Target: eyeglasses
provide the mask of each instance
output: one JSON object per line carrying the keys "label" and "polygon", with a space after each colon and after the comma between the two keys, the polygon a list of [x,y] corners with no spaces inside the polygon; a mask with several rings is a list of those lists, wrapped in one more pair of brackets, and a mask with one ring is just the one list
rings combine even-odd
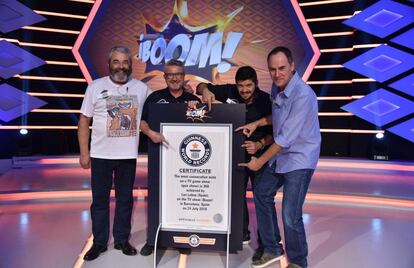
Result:
{"label": "eyeglasses", "polygon": [[180,77],[185,75],[185,73],[183,72],[179,72],[181,73],[164,73],[165,78],[170,79],[172,79],[174,77]]}

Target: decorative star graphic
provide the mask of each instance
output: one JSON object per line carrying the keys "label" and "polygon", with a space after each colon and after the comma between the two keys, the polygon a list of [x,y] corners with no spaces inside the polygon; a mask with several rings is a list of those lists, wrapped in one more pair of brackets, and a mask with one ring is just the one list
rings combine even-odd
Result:
{"label": "decorative star graphic", "polygon": [[[193,26],[187,23],[188,12],[187,7],[187,2],[183,0],[176,0],[172,16],[170,20],[164,26],[154,26],[159,24],[156,20],[149,15],[144,15],[146,21],[145,25],[146,35],[154,37],[154,36],[163,37],[167,42],[175,36],[179,34],[187,34],[191,41],[193,40],[195,35],[206,33],[214,33],[218,31],[223,31],[228,24],[244,7],[241,7],[232,12],[222,21],[202,26]],[[212,82],[213,71],[216,67],[208,64],[205,68],[201,69],[196,65],[192,66],[186,66],[186,73],[199,76]],[[154,65],[149,61],[146,63],[145,74],[155,70],[163,71],[163,65]],[[223,59],[223,61],[227,62],[233,66],[236,65],[229,60]],[[142,40],[138,40],[138,42],[143,42],[149,39],[144,39]]]}

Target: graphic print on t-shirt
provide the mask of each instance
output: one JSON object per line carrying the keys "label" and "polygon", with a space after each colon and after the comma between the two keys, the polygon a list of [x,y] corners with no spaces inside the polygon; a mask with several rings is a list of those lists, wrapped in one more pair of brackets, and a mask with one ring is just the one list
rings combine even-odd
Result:
{"label": "graphic print on t-shirt", "polygon": [[107,137],[128,137],[137,135],[137,96],[110,96],[106,101],[107,113],[108,111],[107,120]]}

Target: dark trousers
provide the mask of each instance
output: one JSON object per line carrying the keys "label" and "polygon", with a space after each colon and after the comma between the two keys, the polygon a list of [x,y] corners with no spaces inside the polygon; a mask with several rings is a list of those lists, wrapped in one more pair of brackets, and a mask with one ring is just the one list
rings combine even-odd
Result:
{"label": "dark trousers", "polygon": [[[250,182],[252,189],[253,193],[254,192],[256,181],[256,177],[258,173],[257,171],[252,171],[246,168],[244,179],[244,185],[245,193],[247,192],[248,182],[250,177]],[[249,213],[248,209],[246,196],[244,194],[244,198],[243,225],[243,235],[244,239],[247,235],[250,235],[249,226]],[[259,231],[258,234],[258,245],[261,246],[261,241]]]}
{"label": "dark trousers", "polygon": [[106,246],[109,239],[109,217],[110,193],[113,181],[115,186],[115,195],[116,201],[115,214],[113,226],[113,234],[115,243],[123,243],[129,240],[131,229],[131,218],[133,206],[133,196],[132,191],[135,178],[136,166],[136,159],[129,159],[113,160],[107,159],[91,158],[91,177],[92,199],[91,211],[92,225],[92,231],[94,238],[94,243],[99,245]]}

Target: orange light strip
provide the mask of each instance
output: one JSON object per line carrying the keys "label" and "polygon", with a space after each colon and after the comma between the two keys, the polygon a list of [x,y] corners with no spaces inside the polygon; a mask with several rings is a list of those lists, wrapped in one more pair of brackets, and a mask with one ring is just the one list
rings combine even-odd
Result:
{"label": "orange light strip", "polygon": [[319,112],[318,115],[321,116],[353,116],[353,114],[352,113],[344,112]]}
{"label": "orange light strip", "polygon": [[32,96],[43,97],[60,97],[77,98],[83,98],[84,96],[84,94],[73,94],[55,93],[51,93],[33,92],[28,92],[26,93]]}
{"label": "orange light strip", "polygon": [[32,112],[43,113],[80,113],[80,110],[66,109],[34,109],[30,111]]}
{"label": "orange light strip", "polygon": [[337,64],[332,64],[330,65],[317,65],[316,64],[315,69],[324,69],[339,68],[344,68],[343,65]]}
{"label": "orange light strip", "polygon": [[376,80],[369,78],[357,78],[359,79],[345,80],[334,80],[316,81],[308,81],[307,84],[311,85],[336,84],[349,84],[361,82],[376,82]]}
{"label": "orange light strip", "polygon": [[372,134],[383,133],[386,131],[382,130],[362,130],[344,129],[320,129],[320,132],[329,133],[350,133],[367,134]]}
{"label": "orange light strip", "polygon": [[74,2],[87,3],[91,4],[95,3],[95,1],[89,0],[70,0],[68,1]]}
{"label": "orange light strip", "polygon": [[323,53],[342,52],[346,52],[353,51],[358,48],[371,48],[380,46],[382,44],[366,44],[362,45],[354,45],[353,47],[349,48],[340,48],[322,49],[320,50],[322,54]]}
{"label": "orange light strip", "polygon": [[23,126],[4,126],[0,125],[0,130],[17,130],[21,129],[36,130],[53,130],[57,129],[62,130],[77,130],[77,126]]}
{"label": "orange light strip", "polygon": [[301,3],[299,4],[301,7],[308,6],[322,5],[329,4],[341,3],[348,2],[352,2],[355,0],[326,0],[324,1],[319,1],[311,2]]}
{"label": "orange light strip", "polygon": [[187,257],[188,259],[187,255],[183,254],[180,253],[178,262],[177,267],[178,268],[185,268],[187,267],[186,263],[187,265]]}
{"label": "orange light strip", "polygon": [[[32,161],[34,160],[31,160],[32,164],[34,162],[37,164],[41,165],[45,165],[66,164],[79,164],[79,158],[77,157],[61,157],[59,158],[42,158],[38,160]],[[137,159],[137,163],[141,165],[147,165],[148,161],[148,159],[147,155],[139,155]]]}
{"label": "orange light strip", "polygon": [[73,34],[77,35],[81,32],[80,31],[68,30],[62,29],[50,28],[42,27],[28,26],[24,26],[23,29],[28,30],[38,31],[53,32],[58,33]]}
{"label": "orange light strip", "polygon": [[337,16],[327,17],[311,18],[305,20],[308,22],[317,22],[326,21],[339,20],[343,20],[351,18],[354,15],[346,15],[342,16]]}
{"label": "orange light strip", "polygon": [[308,81],[307,84],[312,85],[317,85],[334,84],[352,84],[352,80],[328,80],[324,81]]}
{"label": "orange light strip", "polygon": [[352,79],[352,82],[376,82],[376,81],[375,79],[367,78],[359,78],[357,79]]}
{"label": "orange light strip", "polygon": [[[43,199],[43,200],[64,199],[71,199],[86,198],[91,199],[92,195],[90,190],[76,190],[74,191],[58,191],[36,192],[15,193],[7,194],[0,194],[0,203],[4,202],[25,201]],[[143,189],[134,189],[133,192],[134,197],[147,197],[147,190]],[[111,197],[115,197],[115,191],[111,189]]]}
{"label": "orange light strip", "polygon": [[[414,200],[396,199],[379,197],[346,195],[325,194],[309,193],[306,196],[306,202],[312,202],[335,203],[349,205],[363,205],[370,206],[389,207],[399,209],[403,209],[414,210]],[[22,193],[0,194],[0,202],[10,202],[42,200],[67,199],[85,199],[83,198],[91,199],[91,190],[80,190],[78,191],[58,191],[38,192]],[[148,191],[143,189],[133,189],[133,196],[137,198],[144,198],[148,195]],[[279,192],[276,196],[275,199],[279,201],[283,199],[283,193]],[[250,190],[246,194],[246,198],[252,198],[253,194]],[[111,197],[115,196],[114,190],[111,190]]]}
{"label": "orange light strip", "polygon": [[330,203],[332,202],[341,204],[358,205],[386,207],[414,210],[414,201],[408,200],[396,199],[377,197],[368,197],[360,196],[344,195],[322,194],[307,194],[310,195],[306,197],[306,200],[312,202],[319,202]]}
{"label": "orange light strip", "polygon": [[[350,159],[322,158],[318,160],[317,168],[336,168],[365,169],[370,169],[400,171],[405,171],[414,172],[414,165],[408,162],[406,163],[380,162],[378,161],[368,160]],[[73,155],[66,157],[62,156],[54,157],[43,158],[33,159],[27,159],[23,158],[22,160],[18,159],[13,160],[18,164],[20,164],[23,162],[28,161],[32,164],[40,165],[71,164],[78,164],[79,159],[77,155]],[[144,166],[148,164],[148,154],[140,154],[137,158],[137,163]]]}
{"label": "orange light strip", "polygon": [[26,42],[22,42],[16,39],[14,39],[0,38],[0,41],[4,40],[5,41],[16,43],[20,45],[20,46],[39,47],[45,48],[64,49],[70,50],[73,48],[70,46],[55,45],[49,44],[34,43]]}
{"label": "orange light strip", "polygon": [[47,64],[54,65],[72,66],[77,66],[79,65],[75,62],[71,62],[59,61],[46,61]]}
{"label": "orange light strip", "polygon": [[405,165],[382,162],[364,161],[357,162],[356,160],[352,161],[341,161],[340,159],[336,160],[328,159],[320,159],[317,166],[319,168],[339,168],[362,169],[384,170],[401,171],[405,171],[414,172],[414,166],[410,164]]}
{"label": "orange light strip", "polygon": [[361,95],[354,95],[352,96],[331,96],[317,97],[318,100],[350,100],[359,99],[365,96]]}
{"label": "orange light strip", "polygon": [[352,35],[355,33],[351,31],[347,31],[349,32],[338,32],[324,33],[314,34],[312,35],[316,38],[320,37],[324,37],[341,36]]}
{"label": "orange light strip", "polygon": [[[307,193],[306,198],[306,202],[313,202],[334,203],[350,205],[354,205],[361,206],[359,205],[371,206],[390,207],[403,209],[414,210],[414,200],[396,199],[377,197],[360,196],[348,195],[320,194],[312,193]],[[279,191],[274,199],[280,202],[283,198],[283,193]],[[253,194],[251,190],[246,193],[246,198],[253,198]]]}
{"label": "orange light strip", "polygon": [[[51,93],[33,92],[28,92],[26,93],[32,96],[45,97],[59,97],[78,98],[84,98],[85,95],[83,94],[75,94],[55,93]],[[354,95],[352,96],[327,96],[317,97],[318,100],[350,100],[359,99],[365,96],[361,95]]]}
{"label": "orange light strip", "polygon": [[91,234],[88,238],[82,250],[78,256],[77,261],[76,259],[74,266],[73,264],[73,268],[82,268],[83,266],[84,261],[83,258],[87,251],[92,247],[93,243],[93,235]]}
{"label": "orange light strip", "polygon": [[86,16],[80,15],[76,15],[64,13],[50,12],[49,11],[33,10],[35,12],[41,15],[47,15],[52,16],[63,17],[79,19],[85,19],[88,17]]}
{"label": "orange light strip", "polygon": [[30,76],[18,75],[13,76],[16,77],[20,79],[35,80],[43,80],[56,81],[75,82],[86,82],[86,80],[82,78],[74,78],[56,77],[52,77],[34,76]]}
{"label": "orange light strip", "polygon": [[[77,126],[1,126],[0,124],[0,130],[13,130],[26,129],[31,130],[29,129],[36,130],[53,130],[57,129],[64,130],[77,130]],[[329,133],[350,133],[367,134],[371,134],[384,133],[384,130],[365,130],[343,129],[320,129],[320,132]]]}

